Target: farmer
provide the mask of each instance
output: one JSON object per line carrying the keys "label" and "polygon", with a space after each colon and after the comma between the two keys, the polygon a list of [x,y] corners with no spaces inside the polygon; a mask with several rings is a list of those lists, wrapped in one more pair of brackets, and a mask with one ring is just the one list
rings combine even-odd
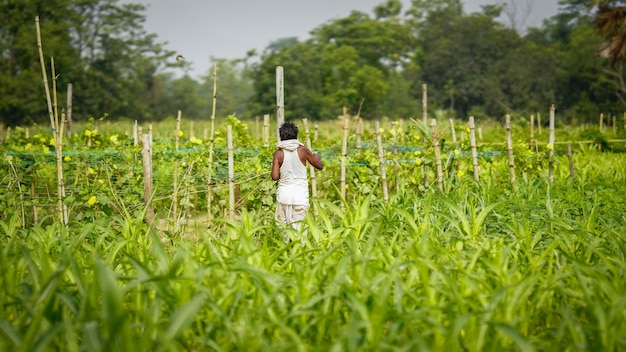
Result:
{"label": "farmer", "polygon": [[[313,166],[319,170],[323,169],[323,164],[320,155],[313,152],[297,140],[298,134],[298,128],[293,122],[286,122],[279,127],[279,135],[281,140],[277,145],[278,149],[274,152],[272,164],[271,176],[272,180],[278,181],[278,185],[276,197],[277,202],[275,216],[276,220],[286,225],[299,230],[301,223],[307,212],[309,205],[309,193],[307,177],[307,161]],[[285,237],[286,242],[290,241],[289,237]]]}

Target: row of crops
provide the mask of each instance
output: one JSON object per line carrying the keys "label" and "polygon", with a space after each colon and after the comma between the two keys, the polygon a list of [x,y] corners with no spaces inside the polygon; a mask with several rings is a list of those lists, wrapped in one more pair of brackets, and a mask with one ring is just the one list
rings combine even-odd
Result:
{"label": "row of crops", "polygon": [[[511,182],[504,146],[486,145],[479,147],[480,180],[474,181],[468,141],[443,142],[444,192],[436,190],[433,149],[415,124],[383,135],[390,201],[381,200],[380,162],[372,129],[366,129],[359,150],[351,134],[347,156],[346,198],[340,197],[341,140],[318,138],[312,147],[322,154],[326,168],[317,174],[318,197],[311,200],[316,209],[307,216],[304,233],[289,233],[296,240],[286,245],[273,219],[275,184],[268,178],[273,147],[266,147],[239,121],[233,118],[237,218],[229,221],[225,129],[220,127],[215,142],[215,168],[207,168],[210,142],[183,136],[179,149],[174,148],[173,138],[154,138],[153,150],[155,223],[146,222],[142,182],[141,147],[125,134],[89,130],[90,146],[84,131],[68,140],[63,150],[63,166],[69,222],[64,226],[55,215],[56,168],[49,135],[16,131],[2,146],[2,182],[0,234],[0,350],[130,351],[145,350],[294,350],[371,351],[402,350],[602,350],[613,351],[626,349],[626,156],[583,144],[574,146],[572,175],[563,145],[554,145],[554,157],[545,145],[530,149],[522,136],[515,139],[516,182]],[[207,209],[207,189],[215,194],[211,209]],[[548,164],[554,166],[554,181],[548,182]],[[207,211],[213,216],[209,229]],[[174,174],[179,176],[175,193]]]}

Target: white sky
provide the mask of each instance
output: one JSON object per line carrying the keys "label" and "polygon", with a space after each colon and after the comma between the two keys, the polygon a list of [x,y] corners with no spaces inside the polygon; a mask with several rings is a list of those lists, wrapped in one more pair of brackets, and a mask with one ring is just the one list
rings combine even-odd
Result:
{"label": "white sky", "polygon": [[[232,59],[245,57],[247,51],[254,49],[259,53],[272,42],[281,38],[298,37],[301,41],[309,37],[309,31],[331,20],[348,16],[353,9],[372,14],[372,10],[375,6],[385,2],[385,0],[121,0],[122,3],[139,3],[147,6],[145,29],[151,33],[156,33],[160,42],[167,42],[167,48],[183,55],[191,65],[190,76],[205,75],[211,68],[210,57]],[[528,26],[541,26],[543,19],[556,15],[558,8],[558,0],[464,0],[464,9],[466,13],[479,12],[481,5],[513,1],[521,5],[532,4],[526,24]],[[410,0],[403,0],[403,11],[409,8]]]}

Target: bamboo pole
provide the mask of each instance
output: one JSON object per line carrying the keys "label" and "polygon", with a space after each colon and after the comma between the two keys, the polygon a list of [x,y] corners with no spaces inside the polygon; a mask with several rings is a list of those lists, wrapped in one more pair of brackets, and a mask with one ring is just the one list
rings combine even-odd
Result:
{"label": "bamboo pole", "polygon": [[[33,223],[36,224],[38,223],[38,210],[35,202],[34,201],[32,202],[33,216]],[[35,182],[31,183],[31,198],[33,199],[36,197],[35,186]]]}
{"label": "bamboo pole", "polygon": [[345,118],[343,126],[343,136],[341,158],[340,181],[340,190],[341,196],[344,201],[346,200],[346,174],[347,152],[347,144],[349,132],[349,119]]}
{"label": "bamboo pole", "polygon": [[[454,148],[456,151],[458,147],[459,148],[457,144],[457,139],[456,135],[454,119],[450,117],[449,121],[451,128],[451,137]],[[454,166],[455,172],[458,172],[459,168],[459,160],[455,156],[454,161]]]}
{"label": "bamboo pole", "polygon": [[[178,161],[178,157],[175,153],[174,161],[173,189],[172,202],[172,214],[174,219],[175,229],[178,230],[179,219],[178,214],[178,180],[179,174]],[[180,131],[181,122],[182,114],[180,110],[178,110],[176,122],[175,139],[175,152],[179,149]]]}
{"label": "bamboo pole", "polygon": [[510,115],[506,113],[505,118],[505,123],[506,139],[507,145],[508,163],[510,174],[511,182],[514,183],[516,178],[515,174],[514,155],[512,140],[511,126]]}
{"label": "bamboo pole", "polygon": [[264,116],[263,133],[263,143],[264,147],[269,147],[269,138],[270,120],[270,116],[269,114],[265,114]]}
{"label": "bamboo pole", "polygon": [[54,136],[55,146],[55,158],[57,170],[57,204],[60,221],[65,225],[68,223],[67,206],[62,202],[65,198],[65,192],[63,172],[62,161],[62,150],[63,128],[65,124],[65,114],[62,112],[62,120],[59,124],[57,89],[56,83],[58,77],[55,70],[54,59],[52,56],[51,61],[52,87],[54,120],[55,125],[52,128]]}
{"label": "bamboo pole", "polygon": [[616,115],[611,116],[613,117],[612,122],[613,122],[612,126],[613,130],[613,135],[616,135],[617,133],[617,120]]}
{"label": "bamboo pole", "polygon": [[356,146],[357,150],[361,150],[362,146],[363,123],[361,118],[358,116],[357,116],[357,119],[356,124],[357,122],[356,129]]}
{"label": "bamboo pole", "polygon": [[529,149],[536,149],[537,146],[536,145],[534,133],[534,115],[531,114],[530,119],[530,138]]}
{"label": "bamboo pole", "polygon": [[599,128],[599,130],[602,134],[603,130],[604,119],[604,115],[602,112],[600,115]]}
{"label": "bamboo pole", "polygon": [[570,173],[570,177],[573,182],[575,179],[575,171],[573,161],[573,156],[571,144],[568,143],[567,146],[567,152],[569,165]]}
{"label": "bamboo pole", "polygon": [[[317,179],[315,167],[309,163],[311,183],[311,194],[313,198],[317,197]],[[303,118],[303,125],[305,130],[306,140],[306,145],[312,152],[311,138],[310,138],[308,122],[307,118]],[[312,206],[314,215],[318,215],[316,204],[317,203],[313,203]]]}
{"label": "bamboo pole", "polygon": [[213,188],[212,181],[213,171],[214,173],[213,164],[213,157],[215,145],[215,117],[216,113],[217,93],[217,64],[215,61],[213,71],[213,90],[212,103],[211,124],[211,128],[209,138],[210,142],[209,151],[208,170],[207,191],[207,229],[211,224],[212,219],[213,221],[212,210]]}
{"label": "bamboo pole", "polygon": [[279,130],[280,126],[284,123],[284,71],[282,66],[277,66],[276,69],[276,121],[277,125],[276,128],[276,132],[277,142],[280,142],[280,137]]}
{"label": "bamboo pole", "polygon": [[431,119],[430,127],[431,129],[431,133],[433,140],[433,147],[435,156],[436,174],[436,178],[439,191],[443,193],[443,173],[442,166],[440,145],[439,140],[439,136],[437,130],[437,119]]}
{"label": "bamboo pole", "polygon": [[36,24],[37,47],[38,47],[39,56],[42,73],[42,77],[46,98],[49,116],[54,138],[56,138],[56,134],[54,134],[56,123],[55,124],[54,114],[52,108],[52,104],[50,90],[48,82],[47,73],[45,66],[45,61],[43,55],[43,51],[41,37],[39,20],[39,16],[36,16],[35,20]]}
{"label": "bamboo pole", "polygon": [[314,127],[314,141],[317,141],[318,137],[319,128],[318,124],[315,124]]}
{"label": "bamboo pole", "polygon": [[472,158],[472,162],[474,178],[477,182],[479,179],[479,174],[476,143],[475,132],[475,128],[474,117],[470,115],[469,119],[470,135],[470,142]]}
{"label": "bamboo pole", "polygon": [[134,120],[133,131],[133,145],[136,146],[138,145],[139,138],[139,134],[138,121],[136,120]]}
{"label": "bamboo pole", "polygon": [[553,103],[550,108],[549,129],[549,144],[552,146],[549,150],[549,182],[552,183],[554,176],[554,163],[553,158],[554,154],[555,130],[554,132],[555,124],[555,107]]}
{"label": "bamboo pole", "polygon": [[153,191],[153,181],[152,154],[151,150],[152,148],[150,134],[144,134],[141,136],[142,146],[142,152],[141,150],[143,169],[143,183],[144,203],[146,206],[146,218],[148,223],[152,223],[155,215],[154,211],[154,207],[151,199]]}
{"label": "bamboo pole", "polygon": [[229,191],[229,218],[232,222],[235,217],[235,204],[234,173],[234,156],[233,147],[232,126],[227,124],[227,137],[228,159],[228,169]]}
{"label": "bamboo pole", "polygon": [[67,87],[67,91],[66,110],[67,108],[66,117],[66,136],[68,139],[71,138],[71,129],[73,121],[72,116],[73,93],[73,87],[72,83],[68,83]]}
{"label": "bamboo pole", "polygon": [[[424,126],[427,126],[428,122],[427,103],[427,86],[426,84],[422,84],[422,120],[424,124]],[[429,185],[428,174],[428,166],[424,163],[423,168],[424,177],[423,180],[425,189],[428,189]],[[425,142],[425,140],[422,141]]]}
{"label": "bamboo pole", "polygon": [[380,122],[376,120],[375,125],[375,134],[377,143],[379,160],[380,164],[381,179],[382,183],[382,190],[383,200],[386,204],[388,201],[388,186],[387,182],[386,169],[385,156],[382,143],[382,139],[380,131]]}
{"label": "bamboo pole", "polygon": [[0,123],[0,144],[3,144],[4,142],[5,126],[3,123]]}

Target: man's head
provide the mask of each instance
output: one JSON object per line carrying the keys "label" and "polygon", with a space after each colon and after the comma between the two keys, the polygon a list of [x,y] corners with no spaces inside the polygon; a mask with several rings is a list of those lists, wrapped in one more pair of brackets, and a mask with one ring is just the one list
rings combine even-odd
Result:
{"label": "man's head", "polygon": [[284,122],[279,129],[280,140],[284,140],[297,139],[298,133],[298,129],[296,125],[294,123],[290,122]]}

